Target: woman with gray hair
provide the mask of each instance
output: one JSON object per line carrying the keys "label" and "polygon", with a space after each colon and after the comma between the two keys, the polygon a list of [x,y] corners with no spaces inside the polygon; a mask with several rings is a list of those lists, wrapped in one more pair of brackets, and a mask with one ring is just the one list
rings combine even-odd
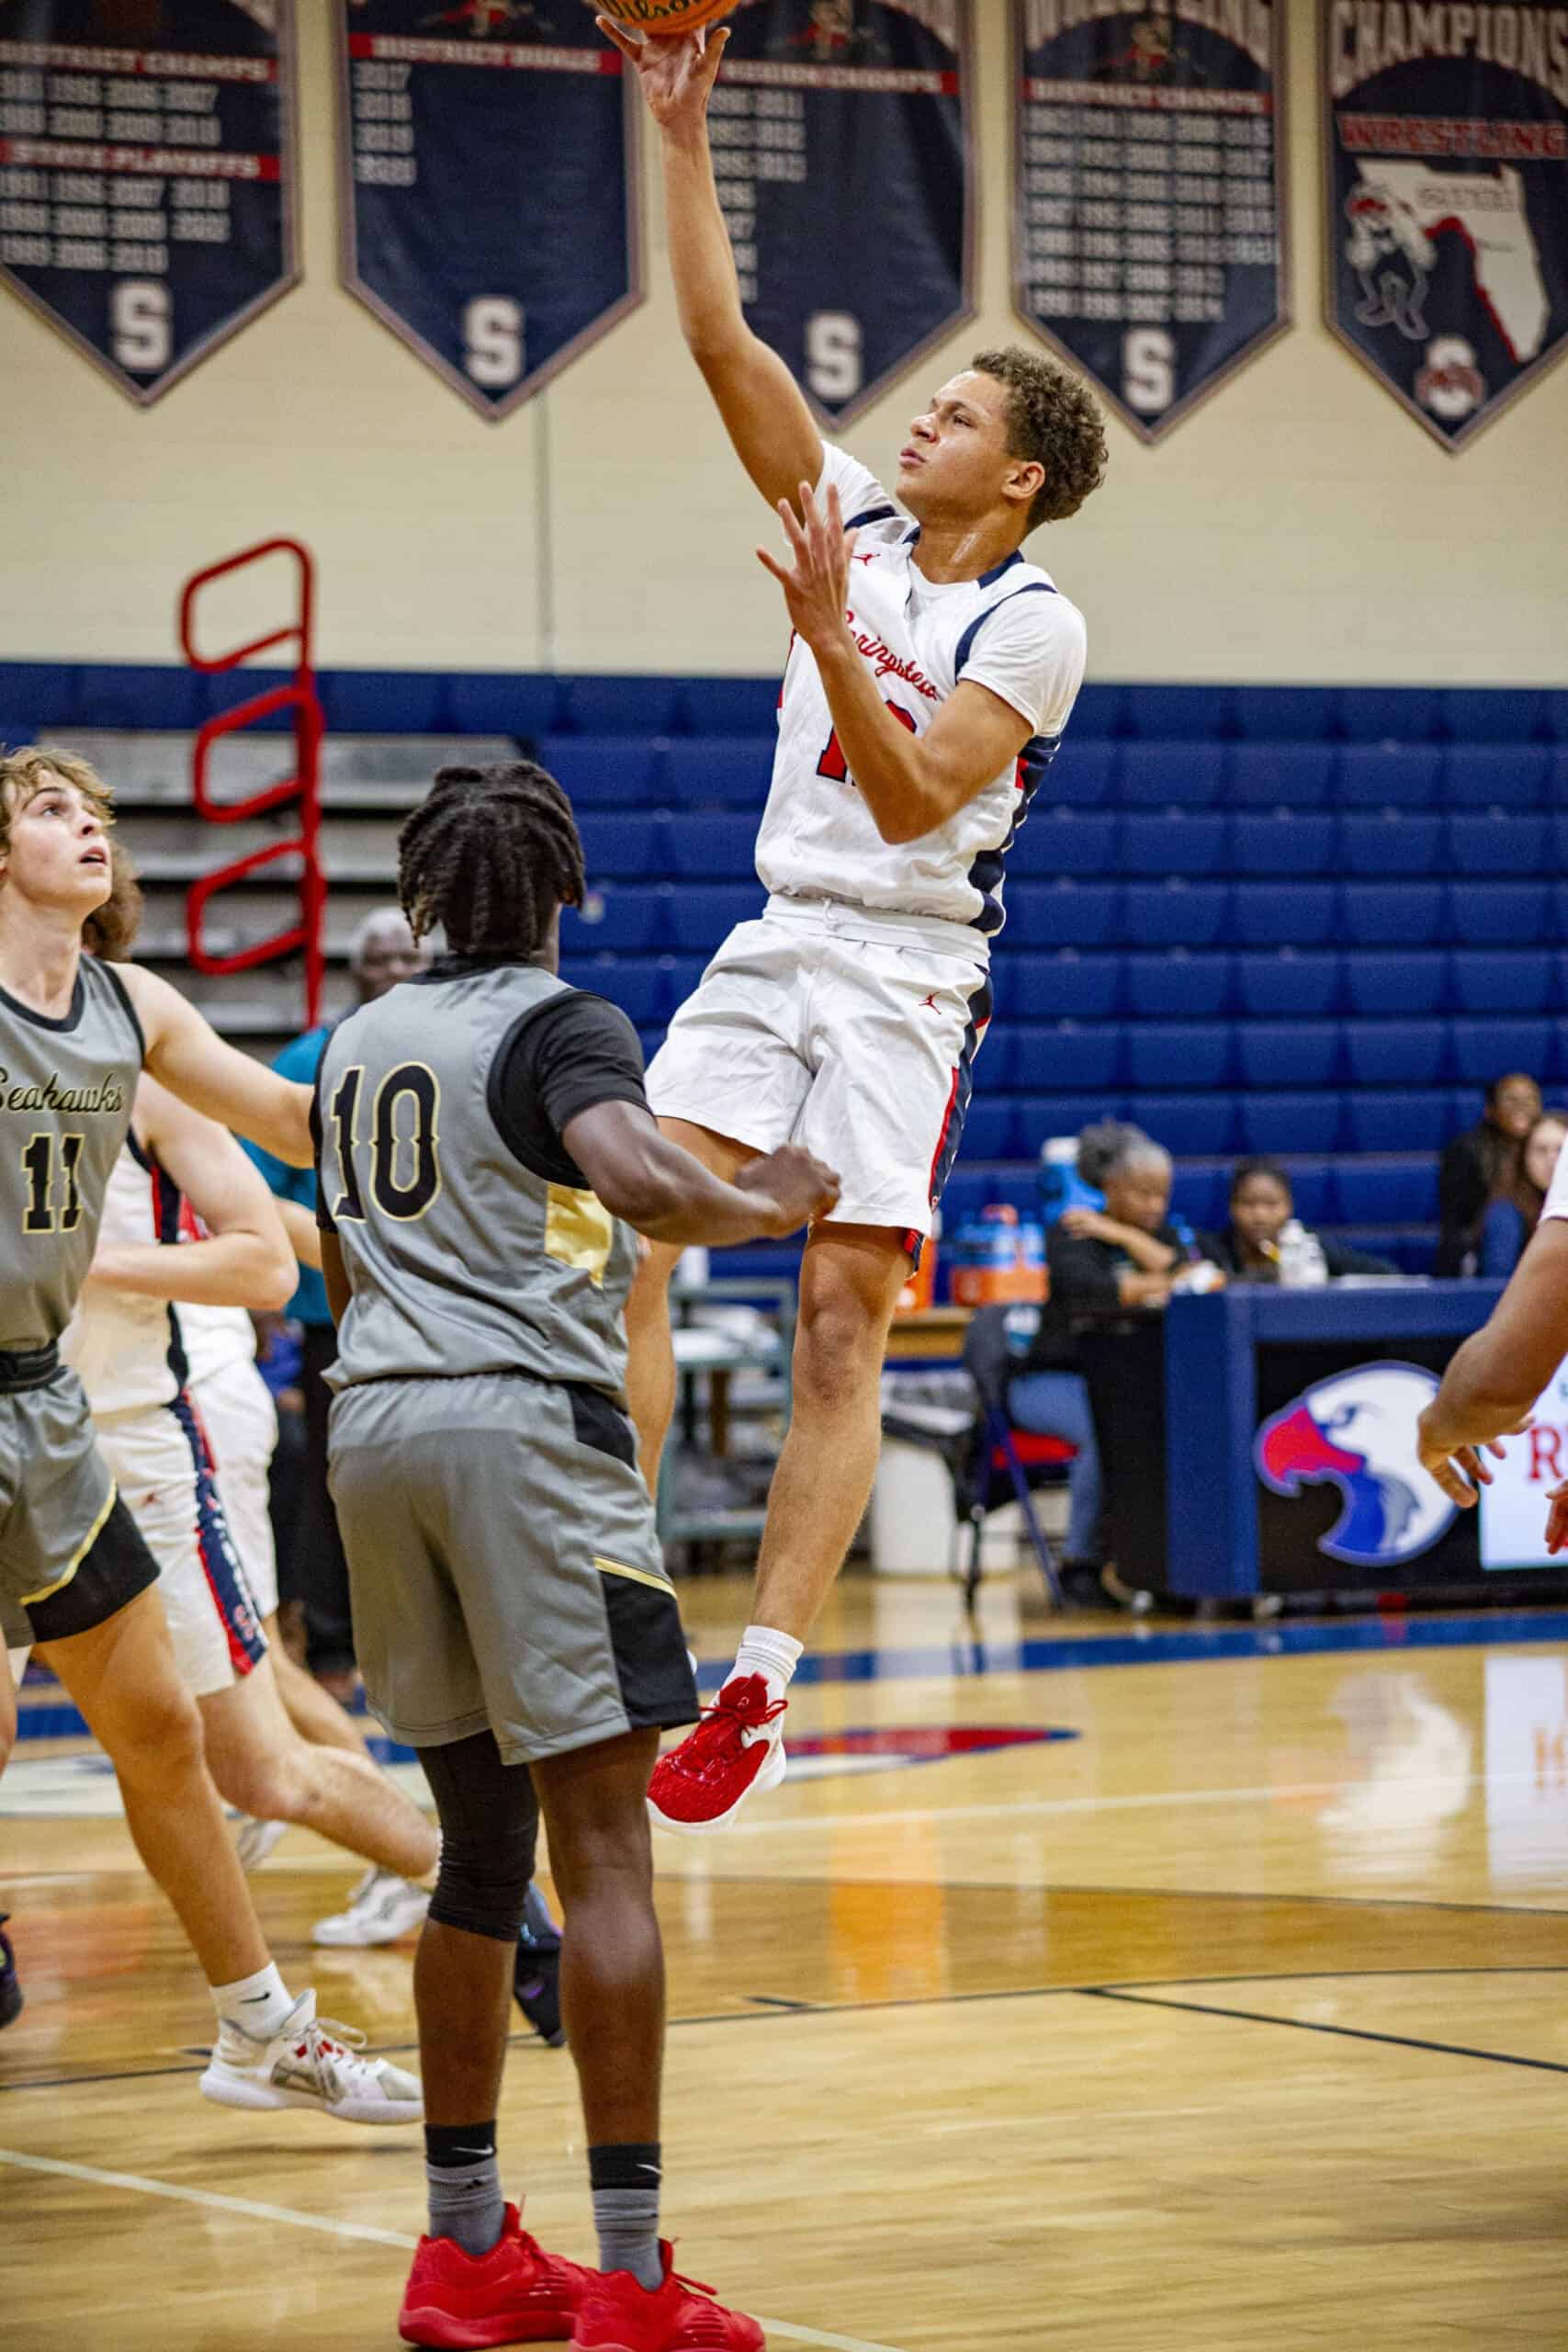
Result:
{"label": "woman with gray hair", "polygon": [[1168,1218],[1172,1172],[1171,1156],[1141,1129],[1109,1122],[1084,1136],[1078,1171],[1104,1192],[1105,1208],[1069,1207],[1049,1228],[1047,1245],[1049,1293],[1024,1367],[1010,1385],[1010,1415],[1018,1428],[1064,1439],[1077,1449],[1069,1472],[1069,1519],[1063,1568],[1064,1588],[1071,1598],[1092,1606],[1124,1606],[1118,1583],[1107,1581],[1100,1532],[1103,1481],[1087,1384],[1082,1372],[1072,1318],[1087,1309],[1128,1306],[1164,1306],[1186,1252]]}

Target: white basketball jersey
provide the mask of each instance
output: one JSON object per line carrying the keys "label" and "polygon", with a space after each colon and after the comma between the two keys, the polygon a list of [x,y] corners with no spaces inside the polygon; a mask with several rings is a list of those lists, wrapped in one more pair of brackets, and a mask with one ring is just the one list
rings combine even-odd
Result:
{"label": "white basketball jersey", "polygon": [[238,1362],[254,1362],[256,1351],[255,1331],[249,1312],[243,1307],[184,1302],[174,1310],[183,1340],[188,1367],[186,1382],[193,1390],[198,1390],[202,1383]]}
{"label": "white basketball jersey", "polygon": [[[163,1406],[173,1398],[186,1376],[183,1343],[177,1313],[165,1302],[89,1283],[61,1341],[61,1355],[77,1370],[95,1417]],[[99,1243],[141,1245],[195,1237],[197,1227],[183,1196],[164,1172],[150,1160],[131,1138],[123,1147],[108,1179]]]}
{"label": "white basketball jersey", "polygon": [[922,735],[961,679],[980,683],[1021,713],[1032,729],[1024,752],[946,824],[912,844],[884,842],[842,757],[814,654],[798,638],[792,644],[780,701],[778,747],[756,851],[759,877],[775,894],[848,903],[884,913],[951,921],[987,936],[1001,929],[1005,854],[1056,748],[1084,674],[1087,638],[1082,616],[1043,571],[1015,554],[972,582],[926,582],[913,563],[919,528],[863,465],[829,444],[817,495],[837,485],[846,526],[860,532],[850,567],[848,623],[889,707],[915,736]]}

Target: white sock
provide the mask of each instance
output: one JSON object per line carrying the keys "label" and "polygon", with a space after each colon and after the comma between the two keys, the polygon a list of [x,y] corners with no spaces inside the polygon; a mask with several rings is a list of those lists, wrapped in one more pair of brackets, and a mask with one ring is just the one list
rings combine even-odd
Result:
{"label": "white sock", "polygon": [[270,1962],[261,1970],[235,1982],[209,1987],[220,2022],[235,2022],[252,2038],[265,2039],[276,2034],[295,2003],[274,1962]]}
{"label": "white sock", "polygon": [[744,1629],[731,1676],[762,1675],[766,1682],[770,1702],[784,1698],[804,1650],[804,1645],[787,1634],[767,1627],[752,1624]]}

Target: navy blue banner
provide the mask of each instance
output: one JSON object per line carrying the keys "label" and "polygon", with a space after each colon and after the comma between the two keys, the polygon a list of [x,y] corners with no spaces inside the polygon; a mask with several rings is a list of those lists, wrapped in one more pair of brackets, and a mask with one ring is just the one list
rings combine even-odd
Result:
{"label": "navy blue banner", "polygon": [[483,415],[497,420],[525,400],[640,300],[640,259],[634,209],[634,111],[620,57],[577,0],[340,0],[345,283]]}
{"label": "navy blue banner", "polygon": [[1329,327],[1443,446],[1455,452],[1562,354],[1568,342],[1568,11],[1497,0],[1432,10],[1380,0],[1325,0],[1324,78],[1326,312]]}
{"label": "navy blue banner", "polygon": [[1289,323],[1283,245],[1282,0],[1179,0],[1116,8],[1100,0],[1013,0],[1019,75],[1015,234],[1016,303],[1029,324],[1090,376],[1126,424],[1153,441]]}
{"label": "navy blue banner", "polygon": [[294,283],[291,0],[0,0],[0,279],[59,329],[138,404],[149,404]]}
{"label": "navy blue banner", "polygon": [[821,415],[834,427],[850,422],[928,346],[972,313],[970,163],[966,130],[969,0],[747,0],[731,20],[731,40],[708,112],[716,171],[750,323],[785,360]]}

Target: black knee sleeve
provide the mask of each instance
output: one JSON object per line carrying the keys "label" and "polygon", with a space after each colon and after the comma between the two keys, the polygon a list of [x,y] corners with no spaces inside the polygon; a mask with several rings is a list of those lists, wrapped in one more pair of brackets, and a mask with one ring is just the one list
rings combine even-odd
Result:
{"label": "black knee sleeve", "polygon": [[527,1767],[504,1765],[489,1731],[446,1746],[418,1752],[436,1803],[443,1839],[438,1876],[428,1916],[434,1922],[514,1944],[520,1932],[525,1893],[534,1872],[539,1810]]}

